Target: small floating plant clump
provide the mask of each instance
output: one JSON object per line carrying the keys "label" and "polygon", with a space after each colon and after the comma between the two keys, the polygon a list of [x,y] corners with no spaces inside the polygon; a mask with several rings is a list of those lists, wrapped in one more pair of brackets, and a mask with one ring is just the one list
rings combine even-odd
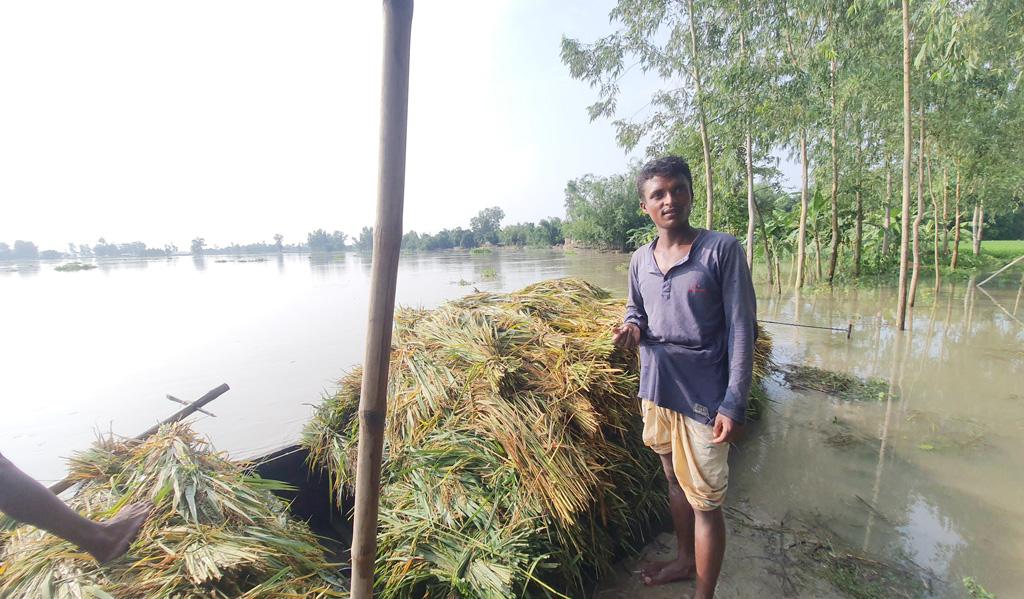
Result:
{"label": "small floating plant clump", "polygon": [[306,525],[288,517],[286,504],[271,493],[288,485],[245,474],[243,467],[216,453],[184,423],[166,426],[143,443],[104,441],[71,459],[71,475],[81,485],[68,504],[90,518],[106,519],[130,503],[148,500],[156,506],[127,557],[102,566],[64,540],[26,525],[6,532],[0,538],[0,597],[104,598],[115,597],[119,599],[252,598],[306,597],[316,599],[347,596],[336,567],[325,560],[324,551]]}
{"label": "small floating plant clump", "polygon": [[79,262],[69,262],[58,266],[53,270],[60,272],[72,272],[96,269],[96,265]]}
{"label": "small floating plant clump", "polygon": [[[884,401],[890,394],[889,384],[885,381],[880,379],[862,379],[849,374],[801,365],[791,365],[784,368],[784,378],[787,384],[793,389],[801,389],[818,391],[845,401]],[[895,392],[891,397],[896,398]]]}
{"label": "small floating plant clump", "polygon": [[[580,597],[594,577],[608,572],[617,558],[634,548],[647,529],[665,514],[664,484],[657,456],[642,445],[638,399],[637,354],[614,347],[610,331],[624,315],[624,300],[611,300],[608,293],[577,278],[541,282],[510,294],[476,293],[433,310],[402,309],[396,312],[381,488],[376,593],[383,598],[446,597],[481,599],[529,596]],[[357,369],[341,380],[338,392],[325,400],[304,432],[303,444],[309,449],[311,466],[328,470],[339,506],[349,499],[354,485],[361,371]],[[755,377],[770,369],[771,339],[762,334],[757,345]]]}

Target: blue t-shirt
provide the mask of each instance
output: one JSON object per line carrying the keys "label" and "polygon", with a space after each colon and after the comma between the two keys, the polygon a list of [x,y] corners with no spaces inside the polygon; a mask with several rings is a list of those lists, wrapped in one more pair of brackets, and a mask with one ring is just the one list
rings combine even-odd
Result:
{"label": "blue t-shirt", "polygon": [[655,240],[634,252],[630,263],[626,323],[635,323],[641,330],[640,354],[641,370],[639,396],[660,406],[682,413],[699,422],[710,424],[719,411],[740,424],[745,421],[745,411],[752,378],[753,350],[756,333],[756,300],[750,273],[742,247],[736,238],[724,233],[700,229],[687,256],[662,274],[654,256]]}

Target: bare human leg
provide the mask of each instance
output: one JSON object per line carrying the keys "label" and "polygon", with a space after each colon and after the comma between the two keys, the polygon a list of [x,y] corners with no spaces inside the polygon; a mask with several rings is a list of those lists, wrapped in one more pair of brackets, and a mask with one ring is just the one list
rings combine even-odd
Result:
{"label": "bare human leg", "polygon": [[724,556],[726,541],[726,535],[724,519],[721,507],[710,511],[695,511],[696,590],[694,599],[713,599]]}
{"label": "bare human leg", "polygon": [[677,557],[673,560],[658,562],[650,562],[643,567],[641,573],[645,585],[658,585],[693,578],[697,573],[697,563],[695,559],[695,514],[676,478],[672,464],[672,453],[660,455],[668,485],[669,505],[677,540]]}
{"label": "bare human leg", "polygon": [[152,506],[147,503],[138,503],[125,507],[114,519],[101,523],[84,518],[72,510],[58,497],[19,469],[0,454],[0,510],[15,520],[38,527],[73,543],[102,563],[118,558],[126,552],[148,516]]}

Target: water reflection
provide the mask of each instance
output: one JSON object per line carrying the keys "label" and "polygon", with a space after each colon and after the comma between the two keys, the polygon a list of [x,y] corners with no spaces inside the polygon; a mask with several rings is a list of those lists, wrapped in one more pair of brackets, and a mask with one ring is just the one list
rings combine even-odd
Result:
{"label": "water reflection", "polygon": [[[938,295],[927,280],[904,333],[895,327],[896,290],[890,287],[792,290],[792,272],[758,288],[759,315],[766,319],[841,328],[853,321],[854,335],[766,324],[776,343],[776,359],[887,380],[887,391],[878,401],[842,402],[817,394],[792,392],[779,381],[769,381],[774,407],[735,453],[732,496],[743,497],[780,520],[788,513],[813,512],[826,516],[851,545],[888,557],[907,555],[951,582],[971,574],[997,595],[1012,596],[1024,578],[1024,480],[1024,327],[1019,324],[1023,283],[1002,281],[977,288],[974,281],[943,281]],[[233,388],[216,406],[217,419],[201,419],[197,425],[220,449],[247,456],[294,440],[318,398],[346,369],[362,360],[371,256],[348,252],[321,260],[298,254],[277,255],[274,264],[214,263],[198,256],[191,259],[116,262],[103,270],[68,275],[37,267],[0,279],[0,297],[4,297],[4,344],[0,344],[0,397],[21,399],[7,404],[0,425],[1,450],[40,479],[58,479],[63,469],[60,457],[89,445],[93,426],[133,435],[170,410],[163,394],[194,398],[223,381]],[[628,255],[550,251],[515,251],[486,254],[455,252],[401,256],[397,304],[429,307],[478,289],[511,290],[547,278],[578,275],[623,297]]]}
{"label": "water reflection", "polygon": [[824,291],[811,289],[778,297],[764,289],[759,297],[762,316],[776,320],[798,320],[807,324],[841,327],[847,317],[856,322],[852,340],[821,331],[767,325],[776,340],[776,359],[887,380],[890,389],[879,402],[842,403],[819,394],[795,393],[781,386],[774,389],[777,411],[762,422],[755,449],[738,453],[735,486],[778,519],[788,512],[823,513],[853,546],[893,558],[907,556],[952,584],[937,593],[958,597],[957,580],[973,575],[995,594],[1012,596],[1024,580],[1024,567],[1015,556],[1024,555],[1024,482],[1014,473],[1024,471],[1024,401],[1024,326],[1011,318],[1020,286],[981,288],[972,280],[943,282],[938,294],[923,295],[908,316],[908,332],[895,330],[895,290],[890,288]]}

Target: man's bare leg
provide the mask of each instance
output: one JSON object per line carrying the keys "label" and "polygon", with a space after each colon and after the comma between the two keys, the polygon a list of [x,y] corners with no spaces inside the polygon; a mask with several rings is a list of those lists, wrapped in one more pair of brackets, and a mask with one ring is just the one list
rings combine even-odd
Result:
{"label": "man's bare leg", "polygon": [[669,505],[677,540],[677,557],[673,560],[658,562],[651,562],[642,569],[643,582],[648,585],[656,585],[693,578],[697,572],[694,550],[695,546],[695,514],[675,476],[673,467],[671,454],[660,455],[668,485]]}
{"label": "man's bare leg", "polygon": [[151,509],[151,504],[139,503],[126,507],[114,518],[106,522],[100,523],[84,518],[72,510],[58,497],[19,469],[0,454],[0,510],[15,520],[38,527],[73,543],[90,554],[101,563],[108,562],[124,554],[139,532]]}
{"label": "man's bare leg", "polygon": [[696,592],[693,599],[712,599],[714,594],[723,561],[726,541],[726,535],[724,518],[720,507],[710,511],[695,511],[696,585]]}

